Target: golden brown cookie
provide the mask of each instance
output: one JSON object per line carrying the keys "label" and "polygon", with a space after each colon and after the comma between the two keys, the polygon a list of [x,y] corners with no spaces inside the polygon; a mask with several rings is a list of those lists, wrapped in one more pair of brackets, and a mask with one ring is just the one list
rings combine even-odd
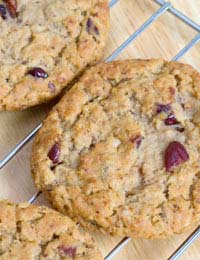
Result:
{"label": "golden brown cookie", "polygon": [[17,205],[4,200],[0,202],[0,260],[7,260],[64,260],[103,260],[102,257],[90,236],[78,230],[75,224],[67,217],[53,210],[43,206],[34,206],[26,203]]}
{"label": "golden brown cookie", "polygon": [[109,13],[108,0],[24,0],[0,0],[0,104],[0,110],[19,110],[42,103],[46,102],[58,95],[84,68],[100,59],[107,38],[109,27]]}
{"label": "golden brown cookie", "polygon": [[69,215],[86,227],[104,230],[112,234],[123,235],[139,238],[159,238],[182,232],[196,223],[200,222],[200,129],[200,74],[189,65],[161,60],[127,60],[98,65],[87,71],[54,108],[45,121],[35,140],[32,155],[32,172],[37,187],[44,192],[54,207],[65,214]]}

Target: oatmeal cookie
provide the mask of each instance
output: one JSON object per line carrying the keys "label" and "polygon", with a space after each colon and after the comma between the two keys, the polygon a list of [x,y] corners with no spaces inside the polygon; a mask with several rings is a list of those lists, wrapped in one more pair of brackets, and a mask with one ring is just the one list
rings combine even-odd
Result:
{"label": "oatmeal cookie", "polygon": [[0,0],[0,104],[0,110],[19,110],[42,103],[46,102],[55,97],[87,66],[94,63],[100,59],[106,42],[109,28],[109,13],[108,0],[22,0]]}
{"label": "oatmeal cookie", "polygon": [[81,233],[73,222],[67,217],[53,210],[43,206],[34,206],[26,203],[17,205],[4,200],[0,202],[0,260],[59,260],[63,259],[70,260],[103,260],[103,259],[93,241],[89,235]]}
{"label": "oatmeal cookie", "polygon": [[122,235],[139,238],[160,238],[179,233],[200,222],[200,120],[200,74],[189,65],[161,60],[129,60],[100,64],[87,71],[54,108],[45,121],[34,142],[32,156],[32,171],[37,188],[44,192],[53,206],[61,212],[70,216],[86,227],[100,229],[115,235]]}

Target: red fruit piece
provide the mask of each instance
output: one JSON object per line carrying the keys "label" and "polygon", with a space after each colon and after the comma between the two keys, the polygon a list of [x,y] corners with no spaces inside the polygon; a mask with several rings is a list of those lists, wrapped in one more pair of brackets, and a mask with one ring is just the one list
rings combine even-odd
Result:
{"label": "red fruit piece", "polygon": [[59,161],[60,151],[60,147],[58,143],[55,143],[50,150],[48,154],[49,159],[51,159],[54,164],[58,163]]}
{"label": "red fruit piece", "polygon": [[36,67],[37,68],[33,68],[28,71],[28,74],[32,75],[34,77],[43,78],[47,78],[48,76],[48,75],[42,68]]}
{"label": "red fruit piece", "polygon": [[174,114],[170,114],[165,120],[166,121],[164,121],[166,125],[173,125],[178,123],[177,119],[176,119]]}
{"label": "red fruit piece", "polygon": [[86,26],[86,29],[88,33],[94,33],[98,35],[99,34],[99,30],[98,30],[97,26],[95,26],[91,18],[88,18]]}
{"label": "red fruit piece", "polygon": [[165,166],[167,171],[170,172],[173,168],[173,167],[183,163],[189,159],[189,155],[184,146],[180,143],[176,141],[172,141],[168,146],[165,152],[165,159],[164,157],[165,162]]}
{"label": "red fruit piece", "polygon": [[171,95],[174,95],[176,91],[175,90],[173,87],[170,87],[169,90]]}
{"label": "red fruit piece", "polygon": [[49,82],[48,84],[48,88],[52,91],[55,91],[56,88],[54,83],[53,82]]}
{"label": "red fruit piece", "polygon": [[68,247],[62,246],[58,248],[60,253],[61,253],[71,258],[75,258],[76,254],[76,248],[74,247]]}
{"label": "red fruit piece", "polygon": [[142,140],[143,139],[141,135],[137,135],[131,138],[130,139],[131,142],[136,144],[136,147],[139,148],[141,144]]}
{"label": "red fruit piece", "polygon": [[169,111],[171,108],[170,104],[157,104],[157,113],[165,112],[165,113]]}
{"label": "red fruit piece", "polygon": [[7,15],[6,17],[7,13],[6,9],[4,5],[0,4],[0,16],[3,17],[1,18],[5,20],[7,17]]}
{"label": "red fruit piece", "polygon": [[4,3],[5,1],[6,6],[11,17],[13,18],[17,17],[17,1],[15,0],[3,0]]}

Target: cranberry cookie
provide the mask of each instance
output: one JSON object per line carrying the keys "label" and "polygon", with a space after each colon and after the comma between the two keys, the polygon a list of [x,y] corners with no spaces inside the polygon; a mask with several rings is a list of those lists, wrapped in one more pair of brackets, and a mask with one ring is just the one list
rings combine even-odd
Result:
{"label": "cranberry cookie", "polygon": [[43,206],[35,206],[27,204],[23,204],[15,205],[7,201],[0,201],[0,259],[3,260],[59,260],[63,259],[70,260],[103,260],[103,258],[89,235],[81,233],[73,222],[67,217],[53,210]]}
{"label": "cranberry cookie", "polygon": [[109,13],[108,0],[4,0],[0,0],[0,104],[0,110],[19,110],[45,102],[57,96],[61,91],[65,87],[88,65],[95,62],[100,59],[107,38],[109,27]]}
{"label": "cranberry cookie", "polygon": [[56,209],[72,217],[84,226],[104,230],[112,234],[123,235],[139,238],[159,238],[182,232],[200,221],[200,84],[200,74],[190,66],[175,62],[168,62],[161,60],[127,60],[98,65],[87,71],[54,108],[45,121],[34,142],[32,157],[32,171],[37,187],[44,192],[49,200]]}

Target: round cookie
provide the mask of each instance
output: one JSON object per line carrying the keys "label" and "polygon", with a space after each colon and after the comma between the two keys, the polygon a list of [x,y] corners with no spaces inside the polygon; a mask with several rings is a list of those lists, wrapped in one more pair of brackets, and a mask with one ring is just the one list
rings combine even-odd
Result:
{"label": "round cookie", "polygon": [[58,95],[84,68],[100,59],[105,45],[109,29],[109,11],[108,0],[4,0],[0,0],[0,101],[0,110],[19,110],[46,102]]}
{"label": "round cookie", "polygon": [[49,260],[62,259],[71,260],[69,259],[78,260],[103,260],[103,258],[89,235],[81,233],[73,222],[67,217],[53,210],[43,206],[34,206],[27,203],[16,205],[4,200],[5,201],[0,201],[0,260],[43,260],[47,259]]}
{"label": "round cookie", "polygon": [[169,62],[161,60],[127,60],[98,65],[87,71],[54,108],[45,121],[34,142],[32,154],[32,172],[37,187],[44,192],[54,207],[65,214],[69,215],[84,226],[104,230],[112,234],[122,235],[139,238],[159,238],[182,232],[188,228],[200,222],[200,120],[200,74],[190,66],[175,62]]}

